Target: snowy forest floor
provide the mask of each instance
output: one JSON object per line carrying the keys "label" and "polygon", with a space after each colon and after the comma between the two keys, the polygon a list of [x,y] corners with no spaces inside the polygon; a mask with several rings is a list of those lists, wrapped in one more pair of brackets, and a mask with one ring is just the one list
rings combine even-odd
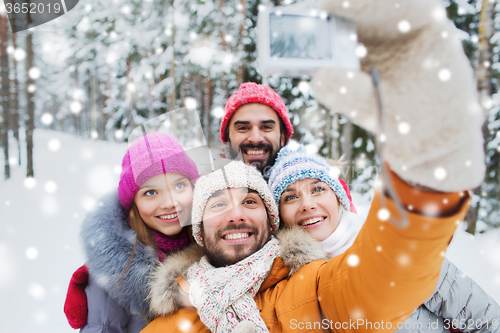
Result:
{"label": "snowy forest floor", "polygon": [[[26,151],[21,150],[22,166],[17,165],[17,145],[11,144],[11,178],[5,181],[1,170],[0,193],[0,310],[1,315],[0,332],[19,333],[37,332],[42,333],[74,332],[68,324],[63,313],[63,306],[67,287],[72,272],[84,263],[81,245],[78,236],[81,222],[86,213],[94,207],[101,196],[117,187],[122,158],[128,145],[80,139],[65,133],[42,130],[35,130],[34,161],[35,182],[26,182]],[[476,282],[500,304],[500,229],[474,236],[467,234],[462,225],[458,229],[446,255],[453,262]],[[366,198],[372,196],[360,196],[353,192],[353,199],[360,215],[366,216],[370,203]],[[0,162],[3,171],[3,153]]]}

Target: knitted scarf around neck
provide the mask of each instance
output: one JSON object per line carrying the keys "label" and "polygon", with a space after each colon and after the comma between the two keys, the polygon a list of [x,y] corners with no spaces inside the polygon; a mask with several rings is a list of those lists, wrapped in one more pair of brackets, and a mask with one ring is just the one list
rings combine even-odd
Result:
{"label": "knitted scarf around neck", "polygon": [[169,237],[153,229],[155,239],[157,246],[158,250],[157,250],[160,261],[163,261],[164,258],[173,252],[181,249],[187,246],[189,242],[188,234],[186,228],[183,228],[175,239]]}
{"label": "knitted scarf around neck", "polygon": [[360,216],[352,212],[344,211],[340,220],[339,224],[332,234],[324,240],[320,242],[321,247],[327,254],[329,259],[341,254],[347,250],[354,242],[364,222]]}
{"label": "knitted scarf around neck", "polygon": [[197,309],[201,320],[212,332],[232,332],[241,323],[254,325],[254,332],[269,332],[260,314],[254,299],[261,285],[270,272],[274,260],[278,255],[280,247],[277,239],[273,237],[263,248],[250,256],[230,266],[215,268],[208,261],[206,257],[202,258],[199,263],[195,263],[189,270],[187,274],[187,279],[190,285],[190,300]]}

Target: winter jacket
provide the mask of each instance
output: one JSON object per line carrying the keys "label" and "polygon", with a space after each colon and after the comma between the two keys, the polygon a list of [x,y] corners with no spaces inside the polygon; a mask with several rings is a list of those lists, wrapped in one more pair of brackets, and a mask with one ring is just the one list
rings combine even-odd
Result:
{"label": "winter jacket", "polygon": [[[454,233],[458,220],[462,220],[467,210],[468,195],[464,193],[428,193],[413,188],[392,174],[396,190],[404,206],[413,205],[413,210],[406,212],[409,219],[409,228],[400,228],[389,222],[380,220],[378,213],[382,207],[381,193],[377,190],[367,219],[355,243],[344,253],[328,261],[318,260],[317,242],[312,240],[305,231],[295,228],[278,236],[280,243],[280,254],[275,260],[268,276],[261,286],[255,298],[258,309],[270,332],[361,332],[378,331],[393,332],[399,323],[407,319],[415,309],[433,293],[439,276],[444,253]],[[152,283],[153,295],[164,294],[160,297],[151,297],[151,311],[164,314],[148,325],[142,332],[146,333],[169,332],[208,332],[194,308],[180,308],[176,294],[170,287],[175,281],[172,269],[176,268],[180,275],[185,267],[174,267],[179,258],[173,264],[167,259],[162,263],[159,277]],[[430,201],[438,207],[439,217],[430,217],[419,214]],[[399,216],[392,200],[386,197],[385,206],[393,216]],[[182,285],[185,279],[181,276],[177,281]]]}
{"label": "winter jacket", "polygon": [[[463,273],[452,263],[445,258],[441,268],[441,272],[435,293],[422,305],[416,309],[408,319],[402,323],[401,327],[395,332],[402,333],[449,332],[452,324],[462,332],[500,332],[500,306],[490,297],[470,278]],[[337,228],[330,236],[320,243],[322,248],[327,254],[329,259],[342,253],[353,244],[356,237],[363,224],[363,220],[359,215],[348,212],[344,212]],[[450,322],[444,322],[445,317]],[[467,323],[471,325],[466,327]]]}
{"label": "winter jacket", "polygon": [[145,319],[137,314],[134,314],[126,307],[121,306],[101,288],[97,284],[90,274],[88,284],[85,290],[89,312],[86,325],[79,332],[84,333],[121,332],[133,333],[140,332],[146,325]]}
{"label": "winter jacket", "polygon": [[149,292],[148,283],[148,275],[159,262],[157,254],[154,249],[139,242],[134,256],[120,284],[120,279],[130,257],[136,241],[136,234],[130,227],[128,223],[128,214],[121,205],[117,193],[103,198],[96,209],[84,219],[80,236],[83,244],[85,258],[89,273],[89,283],[85,290],[87,298],[89,311],[87,323],[80,331],[85,333],[104,332],[127,332],[134,333],[138,332],[146,325],[146,321],[141,317],[148,314],[149,308],[146,299]]}

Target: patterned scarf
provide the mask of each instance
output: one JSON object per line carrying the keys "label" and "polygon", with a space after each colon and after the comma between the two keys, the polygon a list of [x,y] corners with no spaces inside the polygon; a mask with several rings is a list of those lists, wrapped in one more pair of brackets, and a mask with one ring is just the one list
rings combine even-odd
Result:
{"label": "patterned scarf", "polygon": [[264,247],[255,253],[231,266],[216,268],[209,264],[205,256],[190,268],[187,274],[187,279],[190,285],[190,300],[197,309],[201,320],[212,332],[232,332],[239,323],[253,324],[255,332],[269,332],[260,314],[254,299],[261,285],[270,272],[273,263],[279,252],[279,242],[273,237]]}

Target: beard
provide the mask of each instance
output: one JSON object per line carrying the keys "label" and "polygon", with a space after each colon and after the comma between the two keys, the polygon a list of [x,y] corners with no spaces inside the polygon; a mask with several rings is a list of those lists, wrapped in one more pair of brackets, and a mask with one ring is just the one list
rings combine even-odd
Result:
{"label": "beard", "polygon": [[[271,233],[269,229],[265,228],[260,232],[256,227],[243,223],[236,226],[229,226],[218,231],[214,237],[207,237],[202,226],[202,236],[204,247],[204,251],[210,264],[216,268],[228,266],[232,265],[248,257],[261,249],[271,238]],[[243,230],[241,229],[249,230],[255,238],[255,242],[252,244],[237,244],[231,245],[225,244],[221,237],[222,234],[230,230]]]}
{"label": "beard", "polygon": [[270,152],[267,160],[254,160],[250,159],[247,164],[249,164],[256,167],[264,176],[268,170],[273,166],[277,157],[278,153],[281,148],[279,148],[275,151],[272,145],[268,143],[260,143],[256,145],[249,143],[244,143],[239,146],[237,146],[229,142],[229,146],[230,158],[234,160],[241,154],[242,156],[242,151],[247,148],[252,149],[266,149]]}

